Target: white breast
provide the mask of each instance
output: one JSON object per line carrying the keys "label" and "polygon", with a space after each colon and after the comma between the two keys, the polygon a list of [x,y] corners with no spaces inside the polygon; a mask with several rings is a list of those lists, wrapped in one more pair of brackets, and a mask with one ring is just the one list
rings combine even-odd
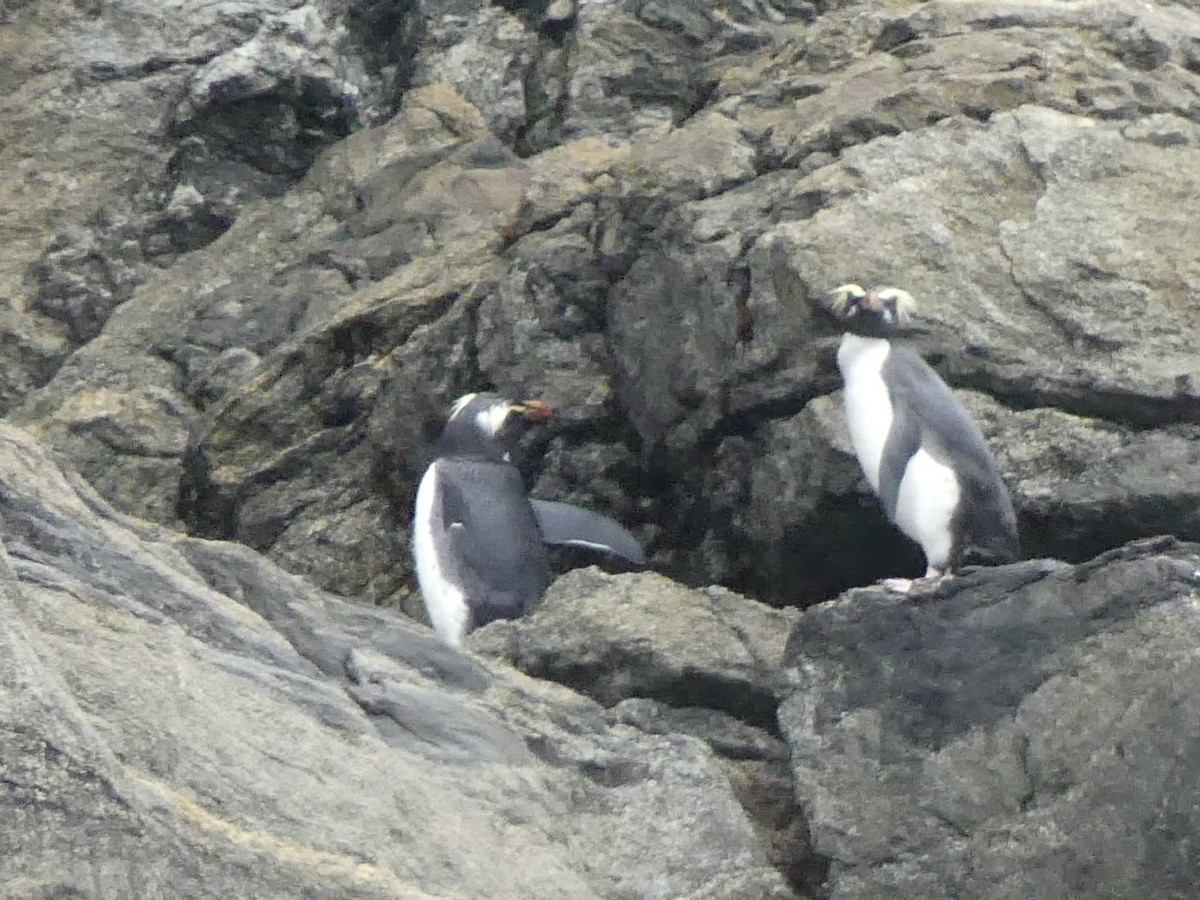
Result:
{"label": "white breast", "polygon": [[924,551],[931,574],[946,569],[952,548],[951,521],[960,497],[959,482],[952,469],[935,459],[923,449],[919,449],[909,461],[899,487],[896,511],[896,525],[909,537],[918,543]]}
{"label": "white breast", "polygon": [[892,424],[893,409],[881,370],[891,348],[886,340],[861,337],[847,333],[842,339],[836,356],[844,383],[844,402],[850,436],[861,467],[873,489],[878,493],[880,466],[884,447]]}
{"label": "white breast", "polygon": [[443,523],[436,461],[428,467],[421,480],[417,492],[412,530],[412,545],[417,577],[424,604],[434,629],[442,639],[452,646],[458,646],[465,636],[469,620],[469,609],[463,592],[445,576],[449,567],[439,554],[435,535],[444,538],[444,531],[450,523]]}

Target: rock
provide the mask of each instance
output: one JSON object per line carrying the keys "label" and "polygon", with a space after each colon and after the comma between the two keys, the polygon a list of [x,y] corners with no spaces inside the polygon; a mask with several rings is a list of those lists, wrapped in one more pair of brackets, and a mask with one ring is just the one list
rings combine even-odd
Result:
{"label": "rock", "polygon": [[562,93],[546,101],[547,117],[539,122],[536,149],[574,137],[601,134],[620,140],[641,138],[651,144],[707,106],[727,57],[767,47],[777,32],[780,39],[796,35],[796,25],[811,16],[812,8],[806,4],[782,3],[765,10],[757,4],[735,3],[720,8],[704,3],[603,3],[582,1],[572,26],[573,48],[564,68],[548,86]]}
{"label": "rock", "polygon": [[[405,142],[366,130],[347,142],[343,151],[318,167],[313,182],[326,188],[301,191],[280,208],[281,216],[262,208],[240,223],[222,244],[190,254],[176,266],[160,271],[119,310],[102,335],[80,350],[18,417],[31,422],[76,456],[78,467],[125,509],[168,523],[176,520],[187,433],[199,411],[215,404],[213,375],[236,350],[241,378],[225,387],[246,388],[252,370],[245,364],[280,344],[311,319],[327,317],[354,288],[341,263],[328,252],[344,220],[355,212],[354,191],[377,192],[394,185],[393,177],[366,179],[376,165],[402,167],[414,158],[426,160],[448,152],[482,127],[477,113],[448,92],[432,90],[411,94],[406,112],[394,122],[404,130]],[[210,265],[219,265],[225,274],[215,281],[202,276]],[[93,400],[98,391],[108,399],[101,409]],[[370,203],[361,219],[378,208]]]}
{"label": "rock", "polygon": [[144,261],[137,228],[130,220],[116,221],[109,217],[101,217],[82,229],[71,229],[59,234],[31,270],[30,279],[34,287],[31,299],[31,308],[65,324],[72,342],[80,345],[95,337],[114,308],[131,297],[136,286],[144,280],[143,267]]}
{"label": "rock", "polygon": [[412,79],[414,85],[442,84],[451,86],[486,114],[490,130],[507,143],[514,141],[526,122],[526,76],[537,48],[537,37],[511,9],[477,0],[462,0],[451,5],[440,7],[437,13],[427,16],[424,35],[417,48]]}
{"label": "rock", "polygon": [[569,686],[608,706],[608,721],[629,724],[649,734],[689,734],[704,741],[722,760],[736,795],[754,824],[768,857],[803,897],[817,891],[825,875],[825,860],[812,851],[804,820],[792,803],[787,747],[780,740],[774,714],[780,698],[790,693],[789,675],[780,665],[784,642],[797,617],[793,611],[771,609],[717,587],[691,591],[654,573],[608,575],[593,567],[573,571],[553,583],[541,605],[520,620],[495,622],[469,635],[468,646],[483,655],[504,660],[529,675]]}
{"label": "rock", "polygon": [[1190,685],[1200,666],[1195,596],[1200,580],[1200,546],[1163,538],[1134,543],[1076,567],[1036,560],[966,575],[929,594],[902,598],[872,588],[808,610],[789,638],[786,660],[799,674],[795,692],[780,708],[780,723],[791,750],[798,799],[808,815],[814,848],[830,860],[831,898],[966,895],[980,897],[1088,897],[1099,883],[1113,896],[1187,896],[1200,873],[1188,846],[1197,826],[1196,771],[1200,716]]}
{"label": "rock", "polygon": [[107,896],[215,892],[230,896],[396,897],[466,895],[497,897],[791,897],[781,877],[770,867],[713,754],[700,741],[674,733],[651,734],[608,722],[594,701],[450,649],[397,615],[343,602],[281,571],[244,547],[183,537],[117,513],[80,479],[57,469],[27,433],[0,424],[0,492],[5,497],[0,572],[0,725],[8,736],[1,747],[0,874],[9,891]]}
{"label": "rock", "polygon": [[[1200,542],[1200,372],[1193,346],[1200,275],[1184,207],[1200,190],[1195,74],[1200,68],[1200,17],[1181,4],[862,3],[618,0],[395,2],[35,3],[1,2],[0,113],[0,462],[8,586],[0,619],[0,711],[14,740],[0,743],[0,775],[23,793],[0,814],[0,874],[12,893],[362,896],[682,896],[1068,895],[1089,878],[1123,896],[1178,896],[1193,873],[1173,837],[1188,831],[1187,726],[1154,704],[1183,697],[1168,670],[1149,672],[1131,635],[1186,670],[1185,645],[1145,623],[1182,614],[1184,545],[1135,545],[1083,568],[1059,569],[1158,533]],[[920,571],[920,554],[885,521],[848,448],[830,334],[812,306],[845,280],[898,284],[916,295],[926,333],[915,343],[976,416],[1015,497],[1027,564],[969,575],[917,608],[934,619],[914,638],[907,601],[844,590]],[[533,495],[591,505],[633,528],[649,548],[652,573],[576,572],[561,579],[536,614],[475,635],[477,655],[451,654],[400,615],[423,616],[408,566],[412,490],[450,399],[487,388],[549,400],[559,413],[514,455]],[[796,704],[821,702],[833,676],[803,654],[834,610],[854,609],[875,598],[835,648],[845,684],[876,686],[872,659],[912,672],[907,644],[958,661],[939,635],[1001,608],[1029,645],[973,660],[1003,688],[985,722],[964,701],[942,737],[900,747],[930,760],[917,783],[888,768],[885,791],[835,784],[839,748],[814,761]],[[1098,751],[1097,702],[1077,687],[1068,659],[1114,699],[1123,677],[1147,699],[1114,718],[1125,756]],[[1142,603],[1121,625],[1054,605],[1083,587]],[[876,713],[853,708],[842,726],[872,738]],[[814,693],[805,701],[782,654],[793,630],[792,656]],[[594,560],[557,551],[560,573]],[[1070,867],[1092,847],[1095,878]],[[876,706],[917,715],[908,695]]]}
{"label": "rock", "polygon": [[721,758],[732,790],[750,818],[768,858],[801,897],[821,895],[828,870],[828,861],[813,850],[806,821],[794,802],[790,760],[787,747],[778,735],[744,723],[726,714],[703,708],[674,707],[651,699],[631,698],[620,702],[609,711],[608,720],[631,725],[644,732],[655,734],[684,733],[703,739]]}
{"label": "rock", "polygon": [[[1013,413],[981,398],[975,407],[990,429],[1010,482],[1019,486],[1024,530],[1023,543],[1028,548],[1045,548],[1056,557],[1074,560],[1084,558],[1098,546],[1118,546],[1148,533],[1173,533],[1188,537],[1200,534],[1200,493],[1197,489],[1200,461],[1200,429],[1193,425],[1175,425],[1153,430],[1133,430],[1108,421],[1043,407]],[[1065,482],[1062,474],[1073,473]]]}
{"label": "rock", "polygon": [[[0,102],[0,114],[9,125],[0,152],[0,170],[12,174],[0,184],[0,207],[6,211],[0,233],[0,297],[5,301],[0,337],[17,351],[0,371],[0,402],[7,411],[31,390],[45,384],[70,350],[94,337],[111,312],[161,265],[216,238],[256,199],[279,194],[291,186],[323,146],[345,135],[356,119],[372,120],[385,101],[375,86],[380,56],[344,27],[335,13],[274,2],[220,3],[164,11],[141,0],[120,0],[114,3],[16,4],[6,11],[6,27],[19,36],[5,59],[5,81],[15,86]],[[184,113],[174,115],[181,97],[186,97]]]}
{"label": "rock", "polygon": [[[980,417],[1015,496],[1027,556],[1082,560],[1135,537],[1165,532],[1196,540],[1197,367],[1190,345],[1199,273],[1175,209],[1196,187],[1193,63],[1200,30],[1191,11],[1129,2],[1083,8],[998,3],[815,7],[809,3],[455,3],[434,8],[378,3],[224,6],[167,19],[124,0],[116,8],[15,6],[10,18],[29,40],[14,57],[14,142],[0,161],[55,185],[29,203],[25,175],[2,181],[0,199],[28,226],[4,234],[0,400],[124,510],[209,537],[242,540],[333,591],[412,609],[406,526],[429,423],[462,390],[488,387],[542,396],[571,412],[523,447],[522,470],[535,493],[592,504],[640,531],[659,569],[693,586],[717,582],[775,604],[807,605],[920,565],[912,548],[886,526],[841,443],[831,336],[811,315],[810,303],[846,279],[892,281],[917,295],[930,334],[917,346]],[[86,112],[68,141],[57,141],[55,96]],[[1115,452],[1110,460],[1087,448],[1093,437]]]}
{"label": "rock", "polygon": [[[348,37],[339,23],[329,23],[316,6],[305,4],[266,20],[249,40],[205,62],[190,75],[186,94],[173,113],[172,130],[176,135],[200,139],[200,143],[215,159],[231,161],[271,177],[264,192],[278,193],[306,171],[320,149],[337,138],[346,136],[358,119],[359,91],[342,47]],[[239,190],[236,183],[225,186],[225,191]]]}
{"label": "rock", "polygon": [[720,710],[758,727],[773,727],[774,711],[784,675],[778,664],[793,612],[766,608],[719,588],[691,592],[656,574],[607,575],[594,568],[575,570],[556,581],[539,607],[518,621],[500,621],[473,634],[467,644],[474,650],[503,659],[530,675],[564,683],[608,706],[632,697],[658,698],[676,707],[701,706]]}
{"label": "rock", "polygon": [[576,16],[578,9],[578,0],[552,0],[547,4],[544,19],[547,27],[560,27],[569,24]]}

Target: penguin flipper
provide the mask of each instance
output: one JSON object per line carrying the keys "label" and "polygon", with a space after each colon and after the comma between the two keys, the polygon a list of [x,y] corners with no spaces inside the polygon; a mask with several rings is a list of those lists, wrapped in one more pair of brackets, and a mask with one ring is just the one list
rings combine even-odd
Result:
{"label": "penguin flipper", "polygon": [[893,397],[893,418],[884,446],[880,463],[878,494],[886,516],[892,522],[896,522],[900,488],[910,460],[921,447],[921,422],[897,398]]}
{"label": "penguin flipper", "polygon": [[560,502],[531,499],[531,504],[544,542],[549,544],[574,546],[609,552],[638,565],[645,563],[645,553],[639,541],[629,531],[607,516],[575,505]]}

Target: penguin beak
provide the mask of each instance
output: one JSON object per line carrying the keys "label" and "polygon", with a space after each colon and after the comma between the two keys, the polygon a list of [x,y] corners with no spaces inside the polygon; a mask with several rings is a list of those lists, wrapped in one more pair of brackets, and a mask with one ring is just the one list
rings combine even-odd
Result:
{"label": "penguin beak", "polygon": [[539,423],[547,421],[552,416],[552,407],[546,403],[536,400],[528,400],[511,403],[510,409],[524,417],[528,422]]}
{"label": "penguin beak", "polygon": [[871,291],[860,298],[857,305],[864,311],[876,314],[881,313],[884,309],[884,305],[875,291]]}

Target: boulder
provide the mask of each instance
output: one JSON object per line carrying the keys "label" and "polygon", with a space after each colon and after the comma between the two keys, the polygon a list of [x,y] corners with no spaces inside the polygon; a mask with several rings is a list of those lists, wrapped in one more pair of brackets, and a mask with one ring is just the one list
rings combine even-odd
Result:
{"label": "boulder", "polygon": [[720,758],[730,784],[751,820],[770,860],[800,896],[818,895],[826,873],[827,861],[812,850],[804,817],[794,803],[788,751],[776,724],[776,707],[792,691],[790,674],[781,663],[785,642],[799,615],[793,610],[776,610],[715,586],[694,591],[655,574],[607,574],[594,567],[575,570],[556,581],[540,606],[520,620],[494,622],[469,636],[468,645],[477,652],[512,665],[528,675],[566,685],[604,704],[608,721],[627,724],[649,734],[686,734],[703,741]]}
{"label": "boulder", "polygon": [[876,589],[857,590],[807,611],[789,638],[785,661],[798,673],[794,694],[781,705],[779,721],[791,750],[798,802],[806,810],[814,849],[829,860],[829,896],[838,900],[895,897],[1049,898],[1191,896],[1200,873],[1191,842],[1199,824],[1200,708],[1190,687],[1200,671],[1200,621],[1196,601],[1200,578],[1200,546],[1163,538],[1135,542],[1074,567],[1040,559],[973,573],[912,597],[897,597]]}
{"label": "boulder", "polygon": [[644,731],[614,720],[592,699],[447,647],[399,614],[347,603],[312,587],[239,545],[183,537],[117,512],[76,475],[60,471],[27,432],[0,424],[0,495],[4,496],[0,561],[0,750],[0,878],[13,895],[337,897],[792,897],[784,879],[770,864],[715,755],[702,741],[675,731]]}

